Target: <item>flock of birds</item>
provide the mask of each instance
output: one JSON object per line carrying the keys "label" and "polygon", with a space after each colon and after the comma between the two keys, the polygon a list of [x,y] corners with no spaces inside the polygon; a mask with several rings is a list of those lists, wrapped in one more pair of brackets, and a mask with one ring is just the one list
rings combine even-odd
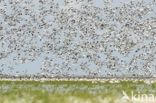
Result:
{"label": "flock of birds", "polygon": [[[40,72],[35,75],[52,76],[68,76],[107,77],[143,77],[156,76],[156,0],[143,0],[129,1],[126,3],[121,3],[121,5],[116,6],[112,6],[113,0],[103,0],[102,8],[95,4],[98,0],[27,0],[0,0],[0,74],[3,74],[7,67],[11,71],[15,71],[14,66],[25,64],[36,61],[40,57],[41,61]],[[28,68],[29,71],[37,68]]]}

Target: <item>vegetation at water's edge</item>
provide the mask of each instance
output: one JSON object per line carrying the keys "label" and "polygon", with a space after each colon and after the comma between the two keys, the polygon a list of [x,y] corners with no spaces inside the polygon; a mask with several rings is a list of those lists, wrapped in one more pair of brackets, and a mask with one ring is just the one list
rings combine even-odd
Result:
{"label": "vegetation at water's edge", "polygon": [[[101,83],[103,82],[98,82],[94,83],[90,81],[47,81],[43,82],[35,81],[0,81],[0,103],[123,103],[121,102],[121,98],[123,95],[123,90],[128,95],[130,96],[132,92],[136,94],[151,94],[156,95],[156,83],[148,84],[141,82],[124,81],[117,83],[111,83],[107,82]],[[126,103],[131,103],[131,101],[126,101]]]}

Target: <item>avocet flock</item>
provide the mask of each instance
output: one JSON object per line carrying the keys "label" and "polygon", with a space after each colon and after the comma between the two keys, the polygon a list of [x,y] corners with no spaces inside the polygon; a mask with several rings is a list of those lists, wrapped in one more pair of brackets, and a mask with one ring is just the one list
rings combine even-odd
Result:
{"label": "avocet flock", "polygon": [[156,0],[0,0],[0,75],[26,75],[33,74],[47,76],[71,76],[75,77],[79,76],[96,77],[156,77]]}

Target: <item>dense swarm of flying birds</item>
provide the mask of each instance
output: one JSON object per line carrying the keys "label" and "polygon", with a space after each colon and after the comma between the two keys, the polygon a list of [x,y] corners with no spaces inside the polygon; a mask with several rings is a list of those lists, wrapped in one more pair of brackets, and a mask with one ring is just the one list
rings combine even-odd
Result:
{"label": "dense swarm of flying birds", "polygon": [[[99,77],[145,77],[156,76],[156,0],[131,0],[116,6],[112,5],[114,0],[42,0],[0,0],[0,74],[8,73],[5,71],[12,71],[21,74],[15,69],[17,65],[26,65],[39,59],[41,60],[39,71],[36,75],[51,76],[76,76]],[[99,1],[103,2],[102,7],[97,4]],[[27,70],[38,69],[34,67]],[[28,73],[24,72],[26,76]]]}

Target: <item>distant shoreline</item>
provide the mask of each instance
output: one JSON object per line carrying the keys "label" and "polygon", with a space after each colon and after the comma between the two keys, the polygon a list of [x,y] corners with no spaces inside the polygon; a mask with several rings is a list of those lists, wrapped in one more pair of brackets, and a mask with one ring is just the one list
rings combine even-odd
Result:
{"label": "distant shoreline", "polygon": [[125,81],[137,82],[141,81],[139,82],[144,82],[148,84],[152,83],[156,83],[156,77],[103,77],[97,78],[99,77],[94,78],[90,78],[76,77],[45,77],[47,78],[43,77],[37,78],[38,77],[34,78],[36,77],[25,78],[21,77],[22,78],[18,77],[10,78],[5,78],[1,77],[0,80],[1,81],[36,81],[40,82],[53,81],[75,81],[79,82],[80,81],[92,82],[94,83],[99,82],[103,83],[107,82],[112,83],[116,83],[124,81],[127,82]]}

